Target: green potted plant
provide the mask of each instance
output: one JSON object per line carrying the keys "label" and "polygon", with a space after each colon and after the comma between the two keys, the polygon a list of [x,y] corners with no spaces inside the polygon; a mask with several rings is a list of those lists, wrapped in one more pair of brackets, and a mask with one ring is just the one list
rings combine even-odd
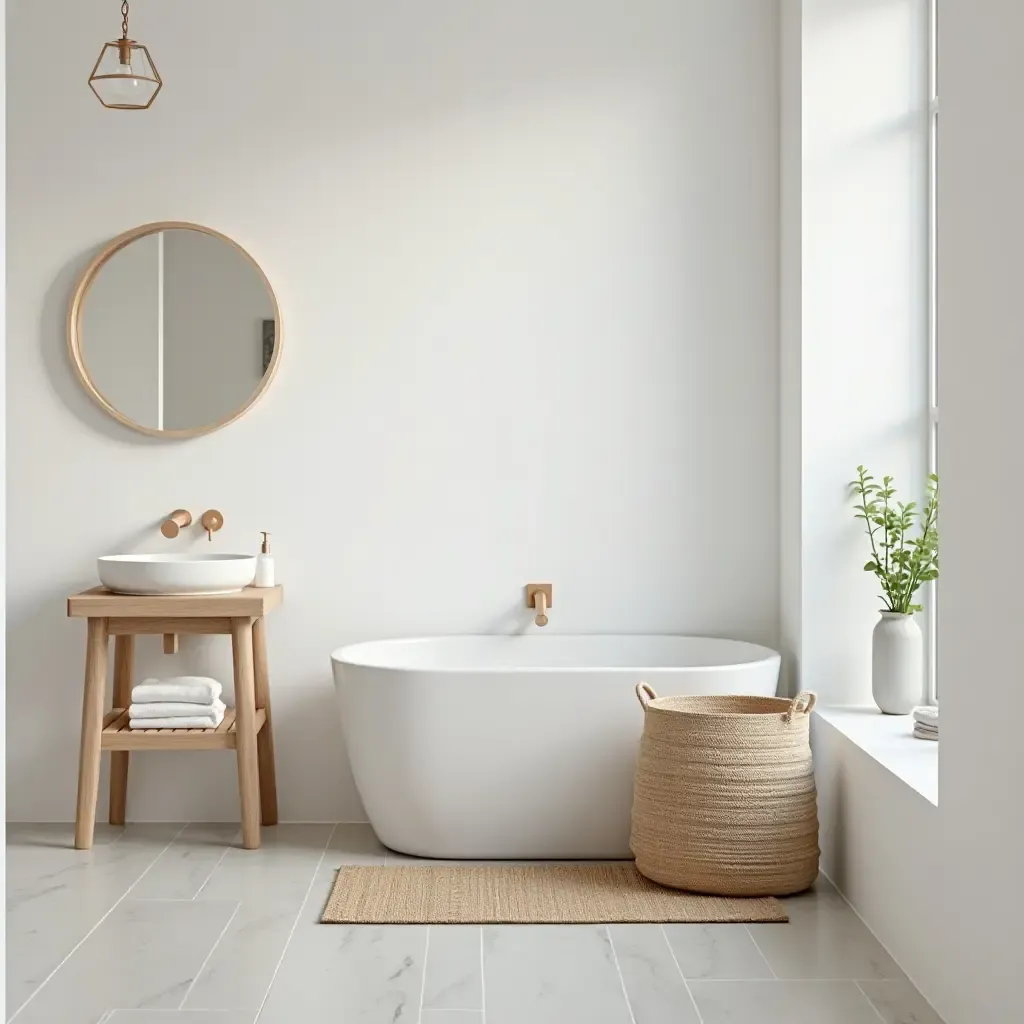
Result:
{"label": "green potted plant", "polygon": [[896,500],[892,477],[886,475],[879,485],[863,466],[857,466],[857,478],[850,485],[859,501],[854,505],[856,518],[865,522],[872,555],[863,569],[875,574],[880,583],[884,606],[872,637],[872,688],[874,700],[884,714],[908,714],[921,702],[923,693],[923,652],[922,633],[913,615],[922,608],[914,601],[921,586],[939,576],[937,519],[939,510],[938,476],[932,473],[928,476],[924,508],[919,508],[916,502],[905,503]]}

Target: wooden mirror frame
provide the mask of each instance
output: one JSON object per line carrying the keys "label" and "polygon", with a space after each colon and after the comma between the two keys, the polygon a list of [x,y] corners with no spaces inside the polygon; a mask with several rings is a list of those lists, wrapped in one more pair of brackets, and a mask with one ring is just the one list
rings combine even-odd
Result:
{"label": "wooden mirror frame", "polygon": [[[105,246],[88,265],[78,282],[70,303],[67,321],[67,342],[69,355],[79,381],[93,400],[107,413],[126,427],[150,436],[167,439],[184,439],[205,435],[234,422],[247,412],[265,392],[274,378],[280,361],[283,338],[282,320],[277,298],[267,276],[253,257],[233,239],[211,228],[191,222],[168,221],[144,224],[118,235]],[[217,238],[230,245],[250,263],[266,287],[272,305],[275,324],[274,350],[269,365],[258,386],[246,402],[226,416],[210,424],[187,429],[159,429],[142,425],[126,416],[107,399],[95,384],[86,367],[82,350],[82,318],[85,298],[103,266],[118,252],[139,238],[173,229],[197,231]]]}

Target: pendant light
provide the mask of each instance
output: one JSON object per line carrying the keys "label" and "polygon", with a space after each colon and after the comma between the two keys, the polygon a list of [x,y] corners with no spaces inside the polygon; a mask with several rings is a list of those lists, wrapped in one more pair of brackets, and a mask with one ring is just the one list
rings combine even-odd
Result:
{"label": "pendant light", "polygon": [[89,78],[89,85],[104,106],[113,109],[129,110],[148,109],[163,85],[146,47],[128,38],[128,21],[129,5],[127,0],[123,0],[121,7],[122,17],[122,38],[105,44]]}

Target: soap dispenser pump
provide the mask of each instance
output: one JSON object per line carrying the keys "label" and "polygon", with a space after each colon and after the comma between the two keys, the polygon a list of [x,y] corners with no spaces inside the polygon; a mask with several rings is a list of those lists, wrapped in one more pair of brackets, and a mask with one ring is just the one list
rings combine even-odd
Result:
{"label": "soap dispenser pump", "polygon": [[270,553],[269,532],[262,531],[262,539],[261,552],[257,557],[254,586],[264,588],[273,587],[275,583],[275,573],[274,558]]}

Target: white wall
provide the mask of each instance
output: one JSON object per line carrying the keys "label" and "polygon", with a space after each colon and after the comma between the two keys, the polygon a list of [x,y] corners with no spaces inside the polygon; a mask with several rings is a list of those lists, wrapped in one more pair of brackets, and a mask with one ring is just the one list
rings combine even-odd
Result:
{"label": "white wall", "polygon": [[[1021,801],[1022,750],[1014,717],[1001,711],[1020,700],[1019,636],[1024,614],[1024,596],[1008,542],[999,539],[1024,503],[1024,480],[1018,470],[1024,430],[1019,414],[1024,361],[1021,343],[1021,239],[1024,227],[1020,188],[1024,163],[1024,137],[1012,128],[1024,103],[1024,72],[1018,43],[1024,34],[1024,7],[1012,0],[991,0],[982,19],[969,0],[943,0],[940,17],[939,242],[939,406],[942,412],[940,466],[944,482],[942,599],[939,608],[939,649],[944,733],[940,772],[941,848],[950,892],[974,923],[967,933],[986,936],[983,943],[965,952],[948,940],[945,963],[971,972],[973,1001],[949,992],[950,1024],[982,1020],[1008,1020],[1024,1018],[1024,993],[1020,988],[1022,895],[1019,870],[1024,861],[1024,806]],[[978,507],[993,514],[992,544],[978,537]]]}
{"label": "white wall", "polygon": [[[4,358],[6,351],[6,287],[0,290],[0,410],[4,411],[0,418],[0,584],[6,581],[6,431],[6,379]],[[6,0],[0,0],[0,281],[6,282],[6,121],[5,115],[6,85]],[[0,656],[0,689],[6,690],[6,658]],[[0,586],[0,615],[6,619],[5,589]],[[0,883],[6,891],[6,867],[5,857],[0,865]],[[0,788],[0,811],[6,811],[6,785]],[[6,815],[0,812],[0,840],[5,840]],[[5,979],[0,976],[0,997],[6,1000]],[[6,779],[6,758],[0,765],[0,778]],[[6,638],[0,636],[0,654],[5,654]],[[5,719],[4,705],[0,710],[0,724]],[[4,951],[5,938],[0,936],[0,951]],[[0,730],[1,736],[6,730]]]}
{"label": "white wall", "polygon": [[[940,826],[940,811],[946,811],[930,802],[828,723],[815,716],[811,730],[818,790],[822,867],[920,990],[943,1015],[946,1024],[979,1024],[983,1021],[1014,1021],[1013,1015],[982,1015],[977,1008],[978,990],[964,963],[975,954],[966,950],[965,936],[979,934],[970,896],[954,904]],[[940,763],[948,756],[947,709],[944,705]],[[990,945],[986,936],[976,954],[985,955]]]}
{"label": "white wall", "polygon": [[861,570],[870,553],[861,523],[854,521],[849,483],[862,463],[878,478],[893,474],[902,501],[924,499],[929,418],[927,307],[927,0],[786,0],[783,7],[782,258],[782,624],[789,685],[814,689],[827,704],[870,704],[870,642],[879,606],[877,580]]}
{"label": "white wall", "polygon": [[[522,585],[536,578],[555,582],[554,631],[688,631],[777,642],[778,548],[778,5],[760,0],[638,0],[627,5],[548,0],[511,4],[405,0],[386,5],[181,0],[133,7],[133,34],[149,45],[167,85],[147,114],[103,110],[83,83],[83,70],[115,26],[106,0],[58,0],[45,6],[23,3],[10,13],[10,235],[19,260],[10,270],[10,401],[10,817],[64,819],[72,817],[84,628],[64,619],[64,595],[94,582],[94,556],[111,551],[208,548],[203,535],[168,543],[155,532],[158,518],[177,507],[225,512],[216,550],[255,550],[260,529],[272,529],[287,605],[269,623],[282,807],[286,819],[356,818],[361,814],[340,746],[329,673],[329,651],[348,641],[386,635],[509,630],[523,622]],[[204,222],[233,236],[259,259],[278,292],[286,328],[281,372],[267,396],[239,424],[191,443],[154,443],[105,418],[75,383],[63,350],[65,306],[79,271],[103,241],[131,225],[163,218]],[[237,813],[233,760],[213,754],[184,758],[135,757],[128,813],[135,819],[229,818]],[[229,669],[222,644],[194,641],[173,661],[153,644],[141,644],[142,669]],[[34,74],[39,38],[47,39],[47,77]]]}
{"label": "white wall", "polygon": [[83,302],[81,318],[81,351],[86,368],[98,390],[118,410],[139,424],[155,428],[159,425],[160,357],[159,334],[159,240],[156,234],[137,239],[113,255],[95,278]]}
{"label": "white wall", "polygon": [[195,231],[169,230],[164,232],[164,428],[187,429],[217,422],[246,403],[262,380],[262,320],[274,318],[273,305],[261,276],[245,256],[219,238]]}
{"label": "white wall", "polygon": [[779,646],[782,656],[780,694],[796,695],[800,685],[800,654],[802,646],[803,531],[802,342],[803,271],[802,266],[803,206],[802,198],[803,124],[803,0],[781,0],[780,9],[780,366],[780,464],[780,543]]}
{"label": "white wall", "polygon": [[1024,593],[1017,575],[1011,535],[1024,499],[1024,480],[1018,470],[1022,437],[1020,395],[1024,372],[1020,309],[1021,239],[1024,229],[1020,184],[1024,163],[1024,138],[1014,128],[1024,101],[1024,72],[1018,46],[1024,31],[1024,8],[1015,0],[991,0],[981,18],[973,0],[942,0],[939,26],[938,241],[939,406],[942,414],[939,465],[943,485],[941,597],[938,634],[942,713],[938,808],[927,803],[820,722],[815,731],[815,753],[822,790],[824,863],[860,912],[949,1024],[1003,1023],[1024,1020],[1021,923],[1024,911],[1019,869],[1024,861],[1024,810],[1021,802],[1022,750],[1014,708],[1020,701],[1019,637],[1024,614]]}

